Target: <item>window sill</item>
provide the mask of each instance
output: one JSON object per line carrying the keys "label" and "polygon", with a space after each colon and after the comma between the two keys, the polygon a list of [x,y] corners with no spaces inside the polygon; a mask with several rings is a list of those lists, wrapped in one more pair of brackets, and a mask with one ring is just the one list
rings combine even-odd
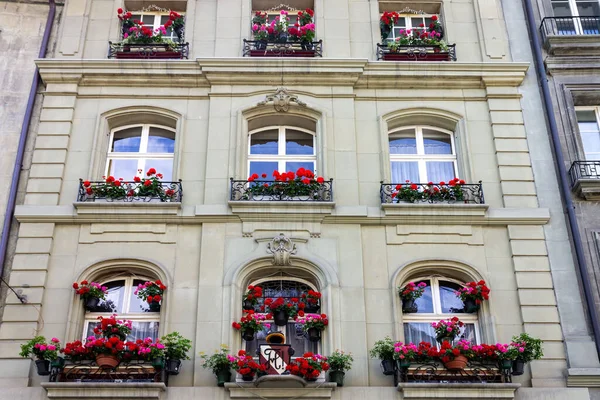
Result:
{"label": "window sill", "polygon": [[259,398],[264,399],[305,398],[310,398],[327,399],[332,398],[332,393],[338,385],[336,383],[324,382],[319,382],[309,383],[298,377],[290,375],[269,375],[258,378],[255,382],[246,382],[226,383],[225,387],[230,393],[230,398],[249,399]]}
{"label": "window sill", "polygon": [[449,384],[443,383],[398,383],[397,390],[402,393],[404,399],[438,399],[447,398],[451,391],[453,399],[514,399],[516,390],[522,385],[511,383],[499,383],[493,384],[479,383],[463,384],[453,383]]}
{"label": "window sill", "polygon": [[596,56],[600,55],[600,35],[548,35],[544,43],[544,47],[550,55],[557,56],[575,56],[579,55],[588,56]]}
{"label": "window sill", "polygon": [[156,201],[144,202],[112,202],[99,200],[92,202],[73,202],[77,215],[93,215],[97,214],[106,215],[177,215],[182,206],[181,202],[162,202],[157,199]]}
{"label": "window sill", "polygon": [[335,206],[335,202],[307,201],[229,201],[228,203],[234,214],[251,214],[256,213],[267,214],[284,214],[288,215],[301,214],[316,215],[318,219],[322,219],[324,215],[331,215]]}
{"label": "window sill", "polygon": [[166,391],[166,385],[163,383],[64,383],[42,382],[41,385],[47,392],[48,399],[66,400],[69,399],[83,399],[87,398],[94,399],[102,398],[125,399],[160,400],[162,393]]}
{"label": "window sill", "polygon": [[403,216],[426,217],[432,217],[457,218],[461,219],[466,218],[485,218],[489,205],[485,204],[461,204],[431,203],[394,203],[392,204],[382,204],[382,208],[386,216]]}

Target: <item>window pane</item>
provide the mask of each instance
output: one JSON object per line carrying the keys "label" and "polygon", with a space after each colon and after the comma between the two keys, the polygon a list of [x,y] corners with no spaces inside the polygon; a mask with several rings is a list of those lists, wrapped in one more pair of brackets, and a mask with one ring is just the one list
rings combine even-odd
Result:
{"label": "window pane", "polygon": [[278,130],[270,130],[266,131],[251,134],[250,154],[278,154]]}
{"label": "window pane", "polygon": [[457,290],[462,287],[456,283],[444,281],[440,281],[440,292],[439,292],[441,304],[442,312],[445,313],[454,313],[458,312],[462,310],[464,306],[462,301],[455,294]]}
{"label": "window pane", "polygon": [[[250,166],[249,177],[253,174],[257,174],[259,176],[259,180],[274,180],[273,172],[278,169],[278,162],[265,162],[251,161]],[[262,178],[263,172],[268,177]]]}
{"label": "window pane", "polygon": [[299,168],[302,168],[307,169],[314,172],[314,162],[286,162],[286,172],[291,171],[295,173]]}
{"label": "window pane", "polygon": [[314,137],[313,135],[303,132],[297,131],[290,129],[286,129],[286,155],[313,155],[314,153],[313,141]]}
{"label": "window pane", "polygon": [[423,129],[424,150],[425,154],[452,154],[452,150],[451,141],[450,135],[443,133],[427,129]]}
{"label": "window pane", "polygon": [[595,1],[578,1],[577,3],[577,7],[579,15],[580,16],[596,16],[600,15],[600,6],[597,0]]}
{"label": "window pane", "polygon": [[142,18],[142,22],[146,25],[148,25],[153,26],[154,24],[155,16],[153,15],[144,15]]}
{"label": "window pane", "polygon": [[454,162],[443,162],[433,161],[431,162],[426,162],[427,174],[427,180],[436,183],[443,181],[447,183],[448,181],[453,179],[456,175],[454,168]]}
{"label": "window pane", "polygon": [[109,172],[108,174],[116,178],[122,178],[126,181],[132,180],[137,175],[138,169],[138,159],[110,159],[109,162]]}
{"label": "window pane", "polygon": [[390,154],[417,154],[416,140],[414,131],[410,130],[396,133],[390,135],[390,139],[389,146]]}
{"label": "window pane", "polygon": [[579,123],[585,122],[589,122],[596,123],[596,118],[595,111],[591,110],[577,110],[576,113],[577,119]]}
{"label": "window pane", "polygon": [[411,182],[420,182],[419,175],[418,162],[395,162],[391,162],[392,179],[392,183],[404,183],[407,179]]}
{"label": "window pane", "polygon": [[113,152],[139,152],[140,148],[141,136],[142,127],[134,127],[114,132],[113,139],[113,144],[111,150]]}
{"label": "window pane", "polygon": [[473,324],[468,324],[467,322],[463,328],[462,334],[460,335],[458,339],[461,340],[466,340],[472,343],[472,344],[476,344],[477,343],[475,331],[475,325]]}
{"label": "window pane", "polygon": [[[286,343],[290,344],[295,351],[296,351],[295,355],[296,357],[300,356],[306,352],[318,353],[318,346],[316,342],[312,342],[307,339],[307,335],[302,329],[302,325],[292,322],[287,324]],[[323,335],[323,332],[320,334]]]}
{"label": "window pane", "polygon": [[[169,38],[173,39],[177,37],[176,36],[173,32],[172,26],[168,27],[170,28],[166,28],[166,33],[167,31],[166,37]],[[160,24],[163,25],[169,20],[169,15],[162,15],[160,18]]]}
{"label": "window pane", "polygon": [[[566,17],[571,16],[571,11],[568,2],[556,2],[552,1],[552,6],[555,18],[556,17]],[[563,23],[568,21],[566,20],[560,20],[556,22],[558,22]],[[572,23],[572,20],[569,20],[569,23]]]}
{"label": "window pane", "polygon": [[147,152],[150,153],[174,153],[174,146],[175,142],[174,137],[174,133],[170,131],[155,127],[151,127],[149,133]]}
{"label": "window pane", "polygon": [[[415,300],[415,304],[418,309],[417,313],[434,313],[433,307],[432,294],[431,290],[430,281],[424,281],[427,285],[424,290],[422,297]],[[416,284],[422,281],[415,281]]]}
{"label": "window pane", "polygon": [[155,168],[157,172],[163,175],[162,181],[173,181],[173,159],[169,158],[170,159],[146,159],[143,171],[144,175],[149,168]]}
{"label": "window pane", "polygon": [[417,344],[423,341],[436,345],[435,332],[430,322],[418,323],[411,322],[404,324],[404,339],[405,343],[412,343]]}
{"label": "window pane", "polygon": [[124,311],[124,305],[125,281],[121,280],[117,280],[119,281],[114,281],[103,284],[104,287],[105,285],[108,289],[107,293],[105,297],[104,303],[113,303],[108,305],[114,307],[114,312],[121,313]]}
{"label": "window pane", "polygon": [[[134,341],[138,339],[144,339],[148,337],[152,338],[154,340],[158,338],[159,326],[159,321],[132,321],[132,329],[131,334],[127,336],[126,341]],[[89,321],[87,326],[86,333],[84,339],[85,339],[91,336],[95,336],[99,337],[99,335],[95,335],[93,331],[95,327],[99,326],[99,322],[93,321]],[[126,320],[128,316],[124,315],[116,317]]]}
{"label": "window pane", "polygon": [[[254,357],[258,357],[257,350],[261,344],[266,344],[266,337],[269,333],[269,329],[263,326],[261,331],[257,332],[256,333],[254,340],[245,342],[245,349],[248,353]],[[275,327],[275,325],[271,322],[272,326]]]}
{"label": "window pane", "polygon": [[133,280],[133,290],[131,290],[130,300],[130,304],[128,312],[131,313],[143,313],[150,312],[148,304],[145,300],[138,298],[136,294],[135,295],[135,290],[139,284],[145,283],[145,280]]}

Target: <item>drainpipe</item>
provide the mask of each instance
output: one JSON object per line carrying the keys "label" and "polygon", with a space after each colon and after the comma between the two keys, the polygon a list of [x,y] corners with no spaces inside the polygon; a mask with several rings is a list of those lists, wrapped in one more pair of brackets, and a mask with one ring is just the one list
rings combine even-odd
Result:
{"label": "drainpipe", "polygon": [[523,0],[527,21],[528,27],[532,41],[532,47],[538,80],[541,87],[544,107],[551,135],[552,148],[559,174],[559,184],[566,208],[570,229],[583,286],[583,291],[591,321],[592,329],[597,351],[600,355],[600,324],[598,318],[598,311],[593,298],[593,290],[589,279],[588,270],[577,220],[575,213],[575,209],[571,195],[571,191],[559,138],[557,126],[553,108],[541,50],[540,42],[538,37],[531,0]]}
{"label": "drainpipe", "polygon": [[[25,113],[20,134],[16,157],[11,182],[9,188],[9,195],[2,230],[0,242],[0,276],[2,278],[5,264],[10,229],[15,207],[17,192],[27,137],[32,115],[37,89],[39,83],[40,77],[38,68],[36,67],[32,84],[30,90]],[[38,58],[45,58],[46,51],[54,20],[56,7],[55,0],[49,0],[49,11]]]}

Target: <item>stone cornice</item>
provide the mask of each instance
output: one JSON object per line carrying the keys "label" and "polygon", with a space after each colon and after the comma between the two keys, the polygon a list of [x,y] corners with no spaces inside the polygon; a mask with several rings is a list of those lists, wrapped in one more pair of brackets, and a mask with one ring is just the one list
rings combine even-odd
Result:
{"label": "stone cornice", "polygon": [[150,79],[153,87],[182,87],[193,88],[223,85],[284,86],[345,86],[370,89],[443,88],[472,89],[493,86],[520,86],[530,64],[507,62],[490,63],[430,62],[386,62],[363,59],[290,59],[240,58],[200,58],[194,61],[182,60],[155,61],[141,60],[85,60],[43,59],[35,60],[45,84],[58,83],[72,83],[82,86],[106,86],[147,87]]}
{"label": "stone cornice", "polygon": [[592,56],[588,57],[582,56],[556,57],[550,56],[545,59],[546,70],[552,75],[565,74],[571,74],[575,73],[580,74],[586,73],[591,74],[598,74],[600,67],[600,56]]}

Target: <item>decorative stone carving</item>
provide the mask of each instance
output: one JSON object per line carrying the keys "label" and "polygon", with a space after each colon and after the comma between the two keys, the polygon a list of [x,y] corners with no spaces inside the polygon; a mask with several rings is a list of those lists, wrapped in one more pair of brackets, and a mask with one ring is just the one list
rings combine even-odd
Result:
{"label": "decorative stone carving", "polygon": [[265,96],[265,99],[257,104],[258,106],[265,105],[270,102],[273,102],[274,107],[277,112],[287,112],[289,109],[291,103],[295,103],[301,106],[306,106],[306,103],[299,100],[298,96],[289,94],[286,88],[282,87],[279,87],[274,94]]}
{"label": "decorative stone carving", "polygon": [[273,256],[272,264],[278,266],[287,266],[292,265],[290,257],[297,252],[296,246],[291,239],[287,237],[281,232],[278,237],[277,235],[271,242],[267,244],[267,252],[274,255]]}

